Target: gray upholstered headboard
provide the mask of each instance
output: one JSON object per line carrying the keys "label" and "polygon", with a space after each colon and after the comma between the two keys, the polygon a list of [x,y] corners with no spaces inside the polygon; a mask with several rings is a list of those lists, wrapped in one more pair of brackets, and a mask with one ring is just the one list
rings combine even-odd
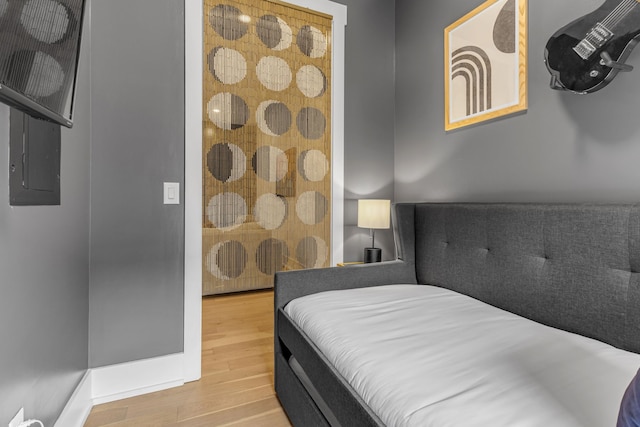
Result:
{"label": "gray upholstered headboard", "polygon": [[[399,256],[411,263],[415,260],[418,283],[438,285],[466,294],[491,304],[545,324],[598,339],[620,348],[640,353],[640,205],[476,204],[424,204],[399,204],[394,207]],[[412,232],[415,226],[415,249]]]}

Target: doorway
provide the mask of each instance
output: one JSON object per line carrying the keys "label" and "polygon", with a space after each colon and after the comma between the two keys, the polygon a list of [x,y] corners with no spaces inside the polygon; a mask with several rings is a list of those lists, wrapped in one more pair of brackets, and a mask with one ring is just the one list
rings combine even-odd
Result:
{"label": "doorway", "polygon": [[204,0],[203,87],[203,296],[273,287],[273,275],[278,271],[330,266],[331,172],[331,38],[332,16],[279,2],[259,0]]}
{"label": "doorway", "polygon": [[[184,190],[185,210],[184,333],[184,348],[183,369],[185,382],[200,379],[201,359],[202,311],[201,307],[202,291],[202,221],[203,203],[202,182],[203,178],[202,167],[202,146],[204,109],[202,104],[204,59],[203,54],[203,33],[204,15],[201,1],[185,1],[185,186]],[[331,186],[331,265],[335,265],[343,259],[344,173],[344,77],[345,27],[347,23],[347,6],[326,0],[292,0],[288,3],[308,8],[333,16],[332,31],[332,45],[331,128],[332,153],[331,160],[332,177]]]}

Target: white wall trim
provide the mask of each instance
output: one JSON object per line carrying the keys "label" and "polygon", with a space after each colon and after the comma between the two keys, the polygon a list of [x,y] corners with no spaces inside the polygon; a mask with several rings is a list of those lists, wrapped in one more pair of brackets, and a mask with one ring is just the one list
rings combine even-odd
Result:
{"label": "white wall trim", "polygon": [[169,355],[92,369],[92,396],[94,405],[105,403],[179,386],[184,384],[184,357],[183,353]]}
{"label": "white wall trim", "polygon": [[184,179],[185,221],[184,301],[184,363],[185,381],[193,381],[201,378],[202,304],[202,181],[202,113],[203,21],[202,0],[185,0],[185,175]]}
{"label": "white wall trim", "polygon": [[332,29],[332,121],[332,209],[331,222],[331,266],[343,261],[344,251],[344,124],[345,54],[345,28],[347,24],[347,6],[327,0],[287,0],[286,2],[297,6],[306,8],[333,16]]}
{"label": "white wall trim", "polygon": [[92,385],[92,377],[90,369],[85,374],[76,388],[64,409],[54,425],[54,427],[82,427],[88,417],[93,406]]}
{"label": "white wall trim", "polygon": [[91,369],[87,371],[64,408],[54,427],[83,427],[86,420],[93,406],[183,385],[185,383],[184,376],[184,357],[182,353],[169,355]]}
{"label": "white wall trim", "polygon": [[[345,28],[347,24],[347,6],[327,1],[319,2],[304,1],[310,7],[333,16],[332,70],[332,132],[332,208],[331,229],[332,239],[331,266],[343,261],[344,255],[344,154],[345,110],[344,106],[345,100]],[[319,9],[320,5],[324,10]]]}
{"label": "white wall trim", "polygon": [[[202,104],[202,73],[203,67],[202,40],[204,16],[201,0],[184,0],[185,10],[185,182],[184,186],[185,214],[185,260],[184,283],[184,365],[185,381],[192,381],[201,378],[202,288],[202,235],[201,231],[202,213],[202,121],[203,117]],[[331,264],[334,265],[343,260],[344,244],[344,87],[345,65],[345,27],[347,23],[347,6],[325,0],[287,0],[292,4],[328,14],[333,15],[332,98],[332,175]]]}

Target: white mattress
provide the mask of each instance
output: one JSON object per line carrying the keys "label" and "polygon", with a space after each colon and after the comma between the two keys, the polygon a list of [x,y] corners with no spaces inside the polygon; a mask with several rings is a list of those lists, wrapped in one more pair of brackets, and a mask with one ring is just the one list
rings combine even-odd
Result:
{"label": "white mattress", "polygon": [[600,427],[615,426],[620,401],[626,387],[640,365],[640,355],[618,349],[594,340],[548,327],[498,309],[468,297],[437,287],[418,285],[394,285],[319,293],[292,300],[284,310],[312,340],[341,374],[387,426],[455,427],[560,427],[587,426]]}

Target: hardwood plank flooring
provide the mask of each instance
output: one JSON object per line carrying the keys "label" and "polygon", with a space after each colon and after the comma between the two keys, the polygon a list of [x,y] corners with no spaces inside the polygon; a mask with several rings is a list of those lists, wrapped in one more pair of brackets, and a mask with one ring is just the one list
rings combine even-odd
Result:
{"label": "hardwood plank flooring", "polygon": [[269,290],[203,298],[202,379],[183,386],[96,406],[92,410],[84,427],[157,427],[177,426],[181,427],[212,426],[291,427],[289,421],[275,396],[273,381],[273,291]]}

